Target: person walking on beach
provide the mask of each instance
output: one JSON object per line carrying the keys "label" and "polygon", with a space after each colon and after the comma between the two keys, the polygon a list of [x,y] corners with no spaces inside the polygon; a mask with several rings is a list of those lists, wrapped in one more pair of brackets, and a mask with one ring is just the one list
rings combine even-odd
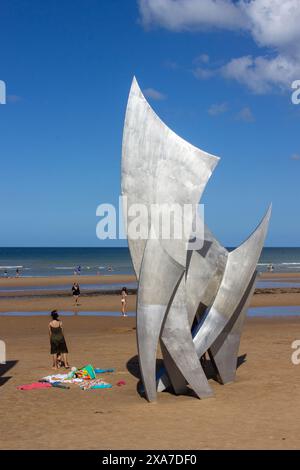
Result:
{"label": "person walking on beach", "polygon": [[20,275],[20,272],[18,267],[16,270],[16,277],[17,279]]}
{"label": "person walking on beach", "polygon": [[123,287],[121,293],[121,313],[123,317],[127,316],[126,311],[127,300],[128,292],[126,287]]}
{"label": "person walking on beach", "polygon": [[53,310],[51,313],[52,320],[50,322],[48,327],[49,331],[51,354],[53,357],[53,368],[58,369],[62,357],[64,366],[67,370],[70,368],[67,357],[68,350],[64,336],[63,330],[63,326],[62,322],[59,318],[59,314],[58,314],[57,310]]}
{"label": "person walking on beach", "polygon": [[75,282],[72,287],[72,294],[75,301],[75,305],[77,306],[79,301],[80,292],[80,288],[78,283]]}

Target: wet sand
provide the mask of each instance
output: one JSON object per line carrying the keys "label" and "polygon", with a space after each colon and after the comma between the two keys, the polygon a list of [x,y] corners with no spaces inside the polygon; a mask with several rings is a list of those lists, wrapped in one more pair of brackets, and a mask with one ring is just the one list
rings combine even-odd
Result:
{"label": "wet sand", "polygon": [[74,282],[78,282],[80,285],[89,284],[104,284],[121,283],[132,282],[136,281],[136,276],[132,275],[124,275],[109,274],[105,275],[94,275],[90,276],[86,275],[54,276],[50,277],[30,277],[6,278],[0,277],[0,289],[5,289],[5,287],[16,287],[20,288],[25,287],[32,286],[32,287],[60,285],[71,286]]}
{"label": "wet sand", "polygon": [[[107,295],[85,296],[80,296],[79,305],[75,305],[72,295],[64,296],[60,295],[56,296],[51,296],[32,297],[30,296],[22,297],[12,297],[0,298],[0,312],[19,311],[50,311],[56,309],[59,311],[101,311],[120,311],[121,306],[120,295]],[[127,306],[129,312],[135,310],[136,302],[136,295],[129,295],[127,298]]]}
{"label": "wet sand", "polygon": [[[19,311],[50,311],[54,309],[73,311],[87,310],[94,311],[120,311],[120,295],[115,295],[107,293],[85,291],[82,289],[82,293],[78,307],[75,306],[71,293],[71,286],[73,281],[76,280],[83,286],[89,284],[102,284],[107,285],[115,283],[119,283],[123,284],[136,282],[135,276],[129,276],[114,275],[110,276],[64,276],[52,278],[35,278],[1,279],[0,280],[0,312]],[[296,287],[278,288],[271,288],[266,288],[256,289],[251,302],[251,307],[268,306],[291,306],[300,305],[300,288]],[[13,287],[17,289],[35,287],[50,288],[39,292],[32,290],[21,292],[15,292],[3,291],[6,286]],[[128,310],[135,310],[136,302],[136,294],[128,295]],[[294,273],[282,273],[279,275],[288,280],[299,277]],[[50,290],[52,286],[57,286],[58,284],[66,288],[61,291]],[[262,279],[273,279],[275,275],[266,272]]]}
{"label": "wet sand", "polygon": [[279,272],[274,273],[264,272],[265,273],[260,273],[260,279],[265,280],[275,280],[279,278],[282,279],[286,279],[288,282],[289,278],[296,279],[296,278],[300,280],[300,273],[298,272],[283,273]]}
{"label": "wet sand", "polygon": [[[60,295],[43,296],[5,297],[0,297],[0,312],[37,311],[50,311],[56,309],[59,311],[71,311],[75,312],[82,311],[120,311],[121,304],[119,295],[84,295],[80,297],[79,305],[76,306],[71,295],[64,296]],[[267,294],[261,293],[253,295],[251,303],[251,307],[280,306],[295,306],[300,305],[300,293],[277,293],[276,292]],[[127,298],[127,307],[128,311],[134,311],[136,307],[136,295],[129,295]]]}

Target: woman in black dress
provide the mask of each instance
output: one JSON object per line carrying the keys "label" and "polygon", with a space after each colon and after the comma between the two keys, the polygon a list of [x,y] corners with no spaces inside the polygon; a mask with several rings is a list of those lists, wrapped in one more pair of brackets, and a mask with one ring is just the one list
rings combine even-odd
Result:
{"label": "woman in black dress", "polygon": [[63,332],[63,326],[62,322],[59,318],[58,312],[55,310],[51,312],[52,322],[51,320],[49,324],[49,332],[51,351],[51,355],[53,355],[53,368],[56,369],[58,368],[59,358],[63,358],[65,368],[70,368],[67,357],[68,351]]}
{"label": "woman in black dress", "polygon": [[80,289],[79,284],[75,282],[72,287],[72,293],[73,297],[75,300],[75,305],[79,305],[78,304],[80,293]]}

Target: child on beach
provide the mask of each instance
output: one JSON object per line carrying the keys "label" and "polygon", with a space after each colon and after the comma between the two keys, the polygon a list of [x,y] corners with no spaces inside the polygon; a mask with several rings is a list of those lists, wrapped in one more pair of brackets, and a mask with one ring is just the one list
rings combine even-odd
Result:
{"label": "child on beach", "polygon": [[123,287],[121,293],[121,313],[123,317],[127,316],[126,311],[127,298],[128,294],[127,289],[126,287]]}
{"label": "child on beach", "polygon": [[55,310],[51,312],[52,321],[51,319],[48,327],[50,340],[51,352],[50,352],[53,357],[53,369],[58,369],[62,364],[62,358],[63,360],[64,366],[67,370],[70,368],[67,357],[68,351],[63,332],[63,326],[62,322],[59,318],[58,312]]}
{"label": "child on beach", "polygon": [[79,284],[75,282],[72,287],[72,294],[75,301],[75,305],[79,305],[78,304],[80,293],[80,289]]}
{"label": "child on beach", "polygon": [[57,368],[60,368],[65,367],[65,364],[61,354],[59,353],[56,358],[57,360]]}

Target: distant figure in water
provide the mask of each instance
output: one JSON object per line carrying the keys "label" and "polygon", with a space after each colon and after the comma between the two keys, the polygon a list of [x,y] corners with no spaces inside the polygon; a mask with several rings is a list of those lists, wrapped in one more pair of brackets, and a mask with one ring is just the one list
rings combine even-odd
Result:
{"label": "distant figure in water", "polygon": [[81,267],[82,266],[78,265],[77,270],[77,274],[80,275],[81,273]]}
{"label": "distant figure in water", "polygon": [[8,273],[6,269],[4,272],[4,277],[7,278],[8,278]]}
{"label": "distant figure in water", "polygon": [[75,305],[78,305],[80,293],[80,289],[79,284],[75,282],[72,287],[72,294],[75,301]]}
{"label": "distant figure in water", "polygon": [[270,264],[268,267],[268,271],[271,272],[275,271],[274,270],[274,268],[273,264]]}
{"label": "distant figure in water", "polygon": [[127,298],[128,294],[127,289],[126,287],[123,287],[121,293],[121,312],[123,317],[127,316],[126,312]]}
{"label": "distant figure in water", "polygon": [[57,310],[53,310],[51,313],[52,320],[50,322],[48,327],[49,331],[50,342],[51,350],[51,354],[53,357],[53,368],[57,369],[63,365],[66,369],[70,368],[67,357],[68,351],[63,332],[63,326],[62,322],[59,318],[59,314],[58,314]]}
{"label": "distant figure in water", "polygon": [[108,266],[107,270],[109,271],[113,271],[113,270],[112,266]]}
{"label": "distant figure in water", "polygon": [[16,277],[18,278],[20,276],[20,272],[18,267],[16,270]]}

